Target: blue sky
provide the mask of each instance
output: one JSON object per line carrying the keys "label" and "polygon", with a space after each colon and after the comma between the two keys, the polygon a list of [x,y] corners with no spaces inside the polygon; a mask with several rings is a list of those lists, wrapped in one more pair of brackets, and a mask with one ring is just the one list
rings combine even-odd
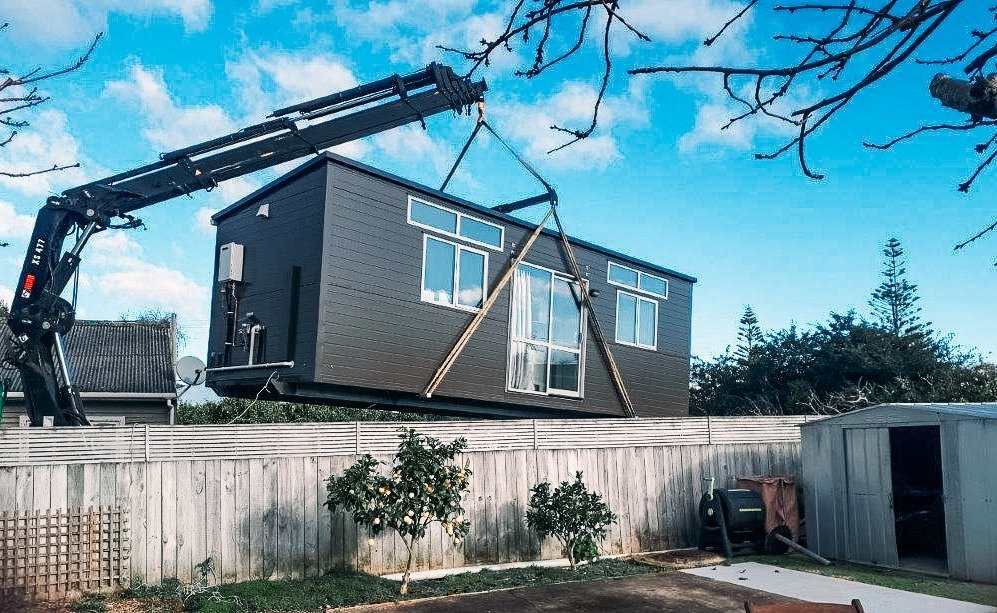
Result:
{"label": "blue sky", "polygon": [[[908,253],[910,276],[920,287],[925,317],[957,340],[992,357],[997,348],[995,236],[953,254],[953,245],[993,220],[993,172],[986,173],[970,195],[956,193],[955,186],[976,167],[971,147],[981,135],[922,139],[885,153],[862,149],[862,139],[882,141],[924,122],[961,120],[926,96],[931,69],[905,71],[863,95],[809,146],[810,163],[829,177],[820,183],[804,178],[792,156],[776,161],[755,161],[753,152],[771,147],[785,132],[767,122],[746,123],[721,133],[718,128],[733,112],[711,78],[615,77],[599,133],[553,157],[543,153],[561,140],[547,128],[552,122],[583,125],[597,82],[591,49],[558,73],[527,83],[510,76],[521,52],[501,59],[481,75],[489,80],[488,109],[490,121],[526,154],[559,190],[565,223],[571,234],[699,277],[693,305],[693,353],[706,358],[734,342],[737,318],[750,303],[767,329],[823,321],[830,310],[867,309],[867,297],[878,282],[881,244],[892,235],[900,237]],[[80,160],[82,169],[24,180],[0,180],[0,239],[13,245],[0,250],[0,296],[9,297],[36,209],[49,194],[157,159],[156,155],[258,122],[272,109],[442,59],[460,68],[460,59],[442,55],[432,44],[470,44],[499,27],[504,4],[461,0],[382,0],[376,3],[281,0],[68,1],[0,0],[0,14],[11,23],[0,57],[6,67],[60,62],[78,52],[96,30],[107,32],[92,61],[71,77],[43,84],[53,100],[31,114],[32,125],[0,152],[0,167],[15,169]],[[111,318],[152,307],[178,312],[190,338],[184,352],[204,356],[214,237],[205,219],[214,211],[277,175],[267,170],[201,194],[164,203],[142,212],[149,230],[108,232],[96,238],[83,263],[79,315],[88,318]],[[656,41],[645,48],[619,38],[616,64],[622,68],[666,61],[779,59],[778,53],[764,47],[767,30],[779,22],[760,16],[739,26],[728,40],[705,51],[696,43],[738,8],[729,0],[632,0],[627,11]],[[473,123],[470,118],[445,115],[430,119],[428,133],[411,126],[341,147],[340,152],[430,185],[437,185]],[[473,151],[454,191],[487,205],[535,190],[529,180],[487,140]],[[957,21],[944,36],[964,36],[970,21]]]}

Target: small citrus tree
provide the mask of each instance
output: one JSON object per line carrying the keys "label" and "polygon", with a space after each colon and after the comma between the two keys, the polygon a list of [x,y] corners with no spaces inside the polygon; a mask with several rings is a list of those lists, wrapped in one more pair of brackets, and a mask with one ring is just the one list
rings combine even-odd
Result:
{"label": "small citrus tree", "polygon": [[583,471],[577,471],[574,482],[564,481],[554,490],[549,482],[542,482],[532,488],[526,519],[528,524],[542,539],[552,535],[560,542],[568,558],[571,568],[575,569],[578,562],[594,560],[599,554],[597,542],[605,538],[609,526],[617,521],[617,517],[598,493],[588,491],[583,481]]}
{"label": "small citrus tree", "polygon": [[456,546],[468,532],[469,524],[463,517],[462,497],[468,491],[471,472],[467,466],[457,466],[456,457],[467,445],[462,437],[447,445],[434,438],[421,435],[410,429],[405,429],[400,436],[401,441],[389,476],[385,476],[380,469],[383,463],[367,454],[339,477],[333,476],[328,479],[326,504],[332,511],[341,508],[351,515],[357,524],[366,526],[373,537],[388,528],[396,531],[407,548],[408,556],[399,594],[407,594],[416,543],[424,538],[431,523],[440,522]]}

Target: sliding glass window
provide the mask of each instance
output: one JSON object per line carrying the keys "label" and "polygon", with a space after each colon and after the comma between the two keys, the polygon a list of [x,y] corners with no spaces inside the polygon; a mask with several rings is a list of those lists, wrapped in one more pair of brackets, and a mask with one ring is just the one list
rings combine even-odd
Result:
{"label": "sliding glass window", "polygon": [[510,391],[551,395],[582,396],[583,351],[583,324],[580,289],[578,285],[552,271],[528,264],[522,264],[517,267],[513,281],[510,334],[511,338],[508,386]]}

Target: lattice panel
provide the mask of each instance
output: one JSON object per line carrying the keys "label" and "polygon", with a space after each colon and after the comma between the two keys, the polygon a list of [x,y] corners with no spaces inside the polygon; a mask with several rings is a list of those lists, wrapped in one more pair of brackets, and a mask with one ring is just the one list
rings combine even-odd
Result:
{"label": "lattice panel", "polygon": [[128,585],[129,528],[127,512],[119,508],[105,507],[67,510],[10,512],[0,513],[0,593],[37,594],[57,594],[114,589]]}

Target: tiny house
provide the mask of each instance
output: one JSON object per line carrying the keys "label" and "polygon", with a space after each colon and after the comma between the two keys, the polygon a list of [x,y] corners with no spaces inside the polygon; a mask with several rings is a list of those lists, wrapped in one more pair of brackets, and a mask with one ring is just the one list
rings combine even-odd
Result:
{"label": "tiny house", "polygon": [[823,556],[874,565],[942,573],[958,579],[997,583],[997,499],[994,494],[997,489],[997,403],[935,404],[919,403],[915,404],[884,404],[803,424],[802,429],[803,480],[808,545]]}
{"label": "tiny house", "polygon": [[569,239],[585,278],[581,288],[573,278],[558,236],[544,230],[431,399],[420,394],[536,226],[531,223],[326,152],[213,216],[217,229],[216,274],[211,310],[207,384],[222,396],[253,397],[463,415],[506,417],[608,417],[625,415],[604,357],[593,337],[580,292],[587,291],[639,417],[688,415],[691,304],[693,277],[576,239]]}

